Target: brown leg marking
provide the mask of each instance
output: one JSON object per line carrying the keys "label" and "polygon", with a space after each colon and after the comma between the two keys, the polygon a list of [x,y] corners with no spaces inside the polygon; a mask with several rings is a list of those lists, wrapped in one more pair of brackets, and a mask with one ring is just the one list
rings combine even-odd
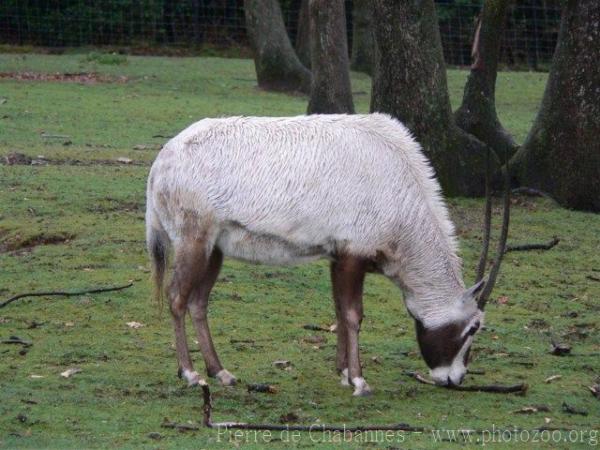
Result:
{"label": "brown leg marking", "polygon": [[204,359],[208,376],[217,377],[223,384],[228,385],[235,384],[235,378],[228,372],[224,370],[214,347],[207,319],[207,312],[209,296],[218,276],[223,260],[223,254],[218,248],[214,248],[208,263],[206,271],[202,274],[198,274],[197,283],[193,290],[188,303],[188,308],[196,331],[199,347]]}
{"label": "brown leg marking", "polygon": [[176,349],[180,375],[184,376],[190,385],[197,384],[198,377],[194,370],[188,347],[185,329],[185,315],[187,311],[189,297],[195,286],[198,273],[206,272],[207,262],[204,242],[190,240],[180,245],[175,251],[173,276],[168,291],[175,334]]}
{"label": "brown leg marking", "polygon": [[346,343],[346,355],[348,366],[348,378],[355,387],[354,395],[367,395],[372,391],[363,379],[359,353],[359,333],[363,315],[362,297],[364,281],[367,265],[363,259],[347,255],[339,257],[332,265],[332,277],[334,296],[339,307],[339,317],[345,329]]}

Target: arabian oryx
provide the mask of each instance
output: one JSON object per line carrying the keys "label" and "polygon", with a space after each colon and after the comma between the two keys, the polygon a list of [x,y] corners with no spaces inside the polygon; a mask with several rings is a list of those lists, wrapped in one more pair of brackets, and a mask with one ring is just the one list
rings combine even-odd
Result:
{"label": "arabian oryx", "polygon": [[366,272],[380,272],[401,288],[408,311],[415,321],[418,343],[434,380],[441,385],[459,385],[463,380],[473,336],[483,323],[481,292],[489,294],[499,267],[499,257],[485,287],[480,273],[477,284],[465,290],[454,230],[433,172],[418,143],[401,123],[384,114],[362,115],[318,115],[280,118],[260,117],[236,117],[200,120],[169,141],[157,156],[148,177],[146,223],[148,245],[157,295],[161,296],[170,248],[173,255],[173,276],[166,291],[174,324],[179,372],[191,386],[201,380],[192,365],[185,334],[185,315],[189,311],[209,376],[217,377],[223,385],[233,385],[237,379],[220,364],[207,324],[207,301],[225,256],[263,264],[294,264],[327,257],[331,262],[331,276],[337,323],[337,369],[342,375],[342,384],[354,386],[354,395],[366,395],[371,391],[362,374],[358,338],[363,315],[362,294]]}

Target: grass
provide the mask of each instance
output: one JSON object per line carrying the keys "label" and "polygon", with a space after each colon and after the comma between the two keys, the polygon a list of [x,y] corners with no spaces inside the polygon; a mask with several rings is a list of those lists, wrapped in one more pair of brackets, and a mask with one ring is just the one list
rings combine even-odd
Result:
{"label": "grass", "polygon": [[[283,447],[340,446],[340,436],[318,434],[233,437],[210,429],[186,434],[159,427],[163,420],[198,423],[202,414],[199,394],[177,379],[171,326],[166,313],[161,318],[150,298],[143,229],[144,189],[149,164],[168,137],[201,117],[224,115],[293,115],[305,111],[306,98],[257,91],[252,61],[231,59],[131,57],[114,59],[85,54],[57,55],[0,54],[1,72],[73,73],[94,71],[115,81],[91,84],[0,79],[0,156],[14,151],[70,163],[44,166],[0,166],[0,297],[28,291],[70,289],[135,281],[135,286],[125,291],[68,298],[26,298],[0,310],[0,339],[15,335],[34,343],[30,348],[0,344],[0,448],[126,448]],[[516,198],[509,242],[546,241],[558,234],[561,244],[547,252],[508,253],[487,317],[487,325],[474,344],[472,367],[485,370],[486,375],[470,378],[467,383],[528,382],[531,388],[525,397],[448,391],[416,383],[402,374],[407,370],[425,371],[399,291],[382,277],[368,276],[361,345],[366,377],[376,393],[370,398],[352,398],[348,390],[339,386],[333,367],[335,336],[326,334],[327,342],[317,346],[304,340],[315,333],[301,328],[305,323],[330,324],[334,321],[327,267],[324,262],[292,268],[255,266],[227,260],[211,298],[210,319],[216,346],[227,368],[242,380],[239,386],[229,390],[212,383],[216,420],[279,422],[281,416],[293,412],[298,423],[404,423],[439,428],[531,429],[542,426],[579,430],[580,434],[561,433],[559,442],[539,442],[543,448],[592,445],[598,433],[600,405],[586,387],[596,383],[600,370],[599,306],[600,284],[586,277],[600,277],[600,216],[560,209],[547,200]],[[544,74],[500,73],[498,87],[498,110],[504,124],[522,142],[534,117],[545,84]],[[471,281],[480,241],[481,200],[450,199],[451,214],[458,228],[467,281]],[[390,443],[379,436],[355,436],[347,446],[428,448],[440,446],[429,433],[394,436]],[[367,76],[352,74],[357,110],[368,111],[370,82]],[[453,70],[448,75],[453,107],[459,103],[467,73]],[[549,354],[551,337],[572,345],[574,356],[558,357]],[[270,382],[279,388],[274,395],[247,393],[245,383]],[[530,405],[546,405],[550,411],[528,414],[514,413]],[[283,371],[271,366],[278,358],[292,361],[293,370]],[[587,416],[565,414],[562,402],[587,411]],[[58,374],[73,366],[83,370],[67,380]],[[132,159],[135,164],[111,164],[118,156]],[[125,325],[131,320],[145,324],[137,330]],[[543,381],[551,375],[562,375],[551,384]],[[200,371],[203,367],[198,353],[193,353]],[[511,443],[496,444],[497,449],[515,445]],[[44,138],[44,133],[68,138]],[[254,341],[231,344],[230,339]],[[538,441],[551,436],[538,434]]]}

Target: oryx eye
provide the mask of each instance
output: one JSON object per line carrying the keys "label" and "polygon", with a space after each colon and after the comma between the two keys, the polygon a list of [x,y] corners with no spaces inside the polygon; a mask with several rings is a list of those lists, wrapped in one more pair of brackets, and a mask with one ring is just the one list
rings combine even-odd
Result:
{"label": "oryx eye", "polygon": [[479,330],[480,326],[480,322],[478,321],[472,325],[467,334],[470,336],[472,336]]}

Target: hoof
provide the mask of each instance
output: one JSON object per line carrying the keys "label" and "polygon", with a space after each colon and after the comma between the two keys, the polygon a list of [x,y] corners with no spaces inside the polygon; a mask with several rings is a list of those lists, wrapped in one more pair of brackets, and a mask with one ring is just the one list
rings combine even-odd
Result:
{"label": "hoof", "polygon": [[199,375],[196,371],[184,370],[180,371],[182,378],[184,378],[187,382],[189,387],[194,386],[201,384],[205,384],[205,381],[201,379]]}
{"label": "hoof", "polygon": [[231,374],[230,372],[225,369],[223,369],[217,373],[216,377],[220,382],[223,386],[234,386],[237,382],[237,381],[236,377]]}
{"label": "hoof", "polygon": [[363,377],[357,377],[352,379],[352,383],[355,389],[354,388],[353,396],[357,396],[362,397],[369,396],[372,394],[372,390],[366,382]]}
{"label": "hoof", "polygon": [[348,374],[348,368],[344,368],[340,373],[341,377],[340,382],[342,386],[351,386]]}

